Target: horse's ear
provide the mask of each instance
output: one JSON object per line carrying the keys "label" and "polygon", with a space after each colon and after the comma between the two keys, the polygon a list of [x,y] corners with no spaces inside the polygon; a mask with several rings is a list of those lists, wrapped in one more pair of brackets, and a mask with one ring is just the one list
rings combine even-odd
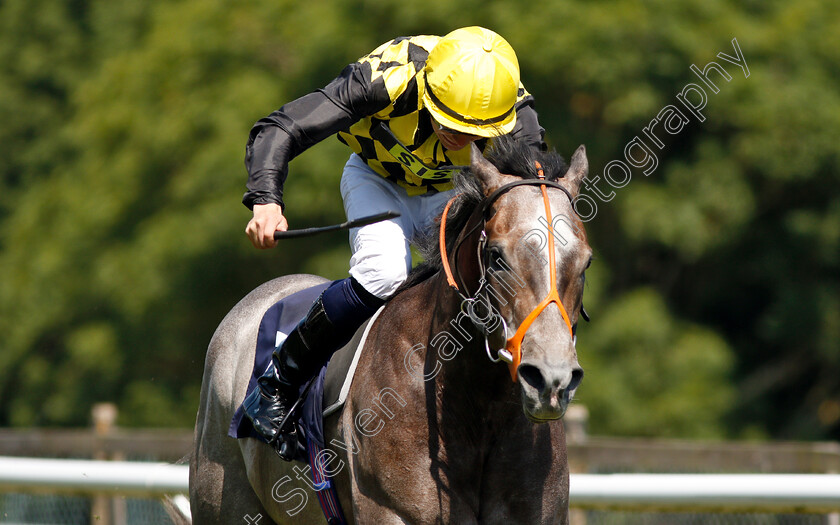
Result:
{"label": "horse's ear", "polygon": [[476,145],[472,142],[471,147],[471,172],[479,179],[486,194],[488,194],[493,191],[501,185],[501,174],[496,167],[485,158],[482,153]]}
{"label": "horse's ear", "polygon": [[570,166],[562,180],[570,191],[573,197],[577,196],[582,180],[587,177],[589,170],[589,165],[587,156],[585,146],[581,145],[575,152],[572,157]]}

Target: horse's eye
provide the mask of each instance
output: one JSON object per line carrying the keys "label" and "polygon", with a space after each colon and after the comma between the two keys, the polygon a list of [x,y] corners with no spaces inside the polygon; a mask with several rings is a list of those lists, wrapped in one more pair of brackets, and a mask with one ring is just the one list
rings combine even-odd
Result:
{"label": "horse's eye", "polygon": [[505,260],[501,249],[497,246],[493,246],[489,248],[488,253],[489,254],[487,263],[489,267],[499,270],[504,269],[503,267],[506,266]]}

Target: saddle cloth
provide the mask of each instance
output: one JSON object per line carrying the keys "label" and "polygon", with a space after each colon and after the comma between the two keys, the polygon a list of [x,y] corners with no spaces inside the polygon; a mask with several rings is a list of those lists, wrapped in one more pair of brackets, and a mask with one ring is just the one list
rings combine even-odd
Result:
{"label": "saddle cloth", "polygon": [[[299,437],[304,449],[310,440],[321,448],[325,448],[323,426],[323,419],[341,408],[344,404],[367,333],[367,328],[379,314],[381,308],[358,329],[349,343],[334,353],[331,359],[320,370],[301,407],[299,425],[304,435]],[[271,363],[271,356],[274,350],[306,314],[317,298],[331,283],[327,282],[289,295],[270,307],[264,315],[259,328],[253,369],[245,397],[257,386],[257,381]],[[254,429],[240,404],[231,421],[228,435],[235,438],[253,437],[265,441]],[[306,463],[309,459],[301,455],[297,459]]]}

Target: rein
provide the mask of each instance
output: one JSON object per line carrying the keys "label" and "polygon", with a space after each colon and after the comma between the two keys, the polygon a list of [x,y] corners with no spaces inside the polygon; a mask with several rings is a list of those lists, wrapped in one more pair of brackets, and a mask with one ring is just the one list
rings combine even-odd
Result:
{"label": "rein", "polygon": [[[546,180],[542,165],[536,160],[538,179],[525,179],[503,185],[486,198],[474,214],[480,215],[480,220],[466,233],[460,235],[453,251],[453,258],[456,257],[461,244],[480,227],[482,228],[478,249],[478,258],[481,276],[479,287],[471,298],[461,292],[449,263],[445,240],[445,230],[448,213],[451,205],[458,196],[453,197],[446,205],[441,217],[439,240],[442,265],[449,285],[466,301],[474,301],[487,281],[484,277],[484,253],[486,241],[486,232],[484,228],[488,219],[487,213],[494,202],[504,194],[518,186],[540,186],[543,197],[548,227],[548,241],[550,276],[550,290],[546,298],[533,309],[519,326],[513,336],[508,339],[506,325],[505,330],[506,346],[498,352],[499,358],[494,360],[490,355],[492,361],[506,360],[508,364],[512,380],[517,381],[517,369],[521,361],[521,345],[527,331],[539,315],[552,303],[556,304],[569,330],[570,335],[574,342],[574,331],[569,317],[557,291],[557,281],[551,211],[547,190],[550,187],[562,190],[573,203],[573,198],[569,191],[558,183]],[[489,356],[490,352],[485,332],[485,342]]]}

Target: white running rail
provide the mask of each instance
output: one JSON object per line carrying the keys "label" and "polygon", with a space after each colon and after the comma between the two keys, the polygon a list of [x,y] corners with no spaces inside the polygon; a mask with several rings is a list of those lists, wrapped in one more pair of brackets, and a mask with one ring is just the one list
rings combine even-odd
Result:
{"label": "white running rail", "polygon": [[572,507],[695,512],[831,513],[840,511],[840,475],[834,474],[572,474],[570,478],[570,499]]}
{"label": "white running rail", "polygon": [[[828,513],[840,512],[840,474],[571,474],[570,479],[570,499],[572,507],[629,510],[700,512]],[[0,457],[0,492],[95,493],[106,493],[153,497],[168,494],[184,494],[188,492],[188,466],[156,463]]]}
{"label": "white running rail", "polygon": [[159,463],[116,461],[76,460],[8,457],[0,457],[0,491],[42,492],[109,493],[144,496],[155,496],[188,492],[188,466]]}

